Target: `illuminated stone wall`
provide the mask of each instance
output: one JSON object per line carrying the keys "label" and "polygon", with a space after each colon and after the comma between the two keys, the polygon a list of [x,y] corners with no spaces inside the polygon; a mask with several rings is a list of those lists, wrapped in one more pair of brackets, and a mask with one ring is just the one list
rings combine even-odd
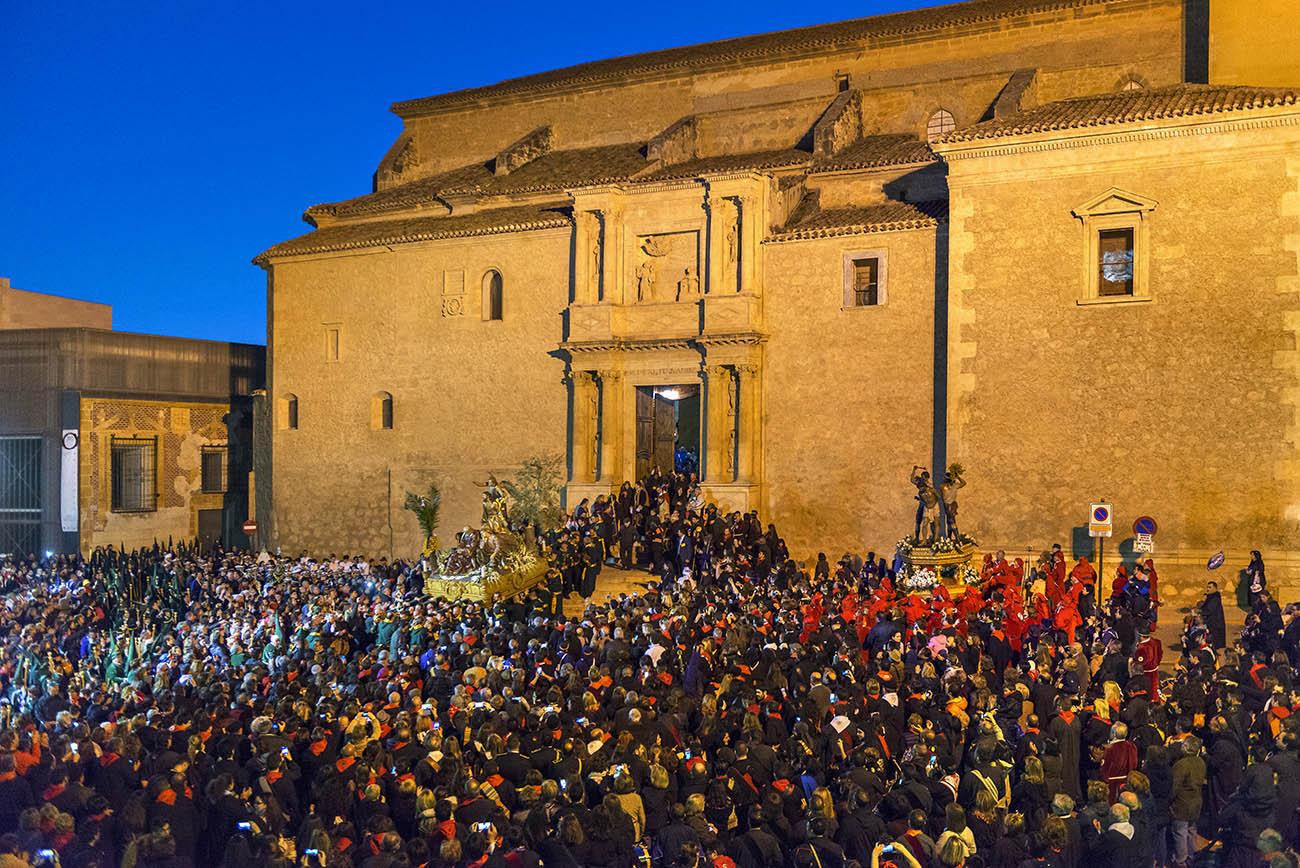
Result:
{"label": "illuminated stone wall", "polygon": [[[1291,121],[1187,122],[1149,131],[1045,143],[1042,136],[949,152],[951,265],[948,432],[951,456],[969,468],[970,485],[964,505],[982,542],[1016,552],[1059,540],[1069,550],[1082,531],[1090,499],[1110,498],[1117,521],[1116,545],[1131,551],[1131,522],[1143,513],[1158,519],[1157,562],[1176,565],[1181,585],[1200,590],[1206,557],[1223,546],[1231,564],[1245,565],[1252,547],[1268,551],[1278,575],[1300,576],[1300,464],[1296,451],[1300,373],[1295,336],[1300,320],[1300,126]],[[1147,202],[1149,300],[1081,305],[1088,269],[1083,222],[1072,212],[1113,188]]]}
{"label": "illuminated stone wall", "polygon": [[[84,397],[81,402],[80,467],[80,543],[83,554],[99,546],[112,545],[131,549],[149,546],[156,542],[193,540],[198,533],[198,510],[222,509],[223,494],[201,491],[201,454],[203,445],[226,445],[228,438],[225,420],[229,405]],[[114,437],[156,439],[155,487],[157,495],[156,510],[145,512],[113,512],[111,491],[112,443]]]}
{"label": "illuminated stone wall", "polygon": [[[401,507],[407,491],[422,491],[435,480],[443,489],[442,537],[479,520],[479,483],[490,472],[510,476],[525,457],[565,451],[566,393],[562,382],[563,364],[552,356],[562,337],[560,316],[567,302],[569,232],[546,231],[405,245],[385,251],[290,261],[276,266],[274,301],[274,367],[271,395],[275,408],[273,496],[278,544],[286,553],[304,549],[317,553],[356,551],[383,557],[391,550],[400,557],[418,550],[421,538],[415,518]],[[500,270],[504,286],[504,318],[496,322],[482,320],[482,277],[490,269]],[[394,426],[390,431],[372,428],[372,401],[380,391],[394,398]],[[299,399],[299,429],[285,430],[283,414],[287,394]],[[339,360],[326,362],[326,328],[340,328]],[[443,305],[447,289],[459,299],[455,306]]]}

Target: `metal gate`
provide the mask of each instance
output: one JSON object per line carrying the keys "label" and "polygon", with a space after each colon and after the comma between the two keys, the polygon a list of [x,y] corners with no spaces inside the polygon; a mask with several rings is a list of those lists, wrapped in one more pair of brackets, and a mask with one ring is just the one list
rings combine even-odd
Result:
{"label": "metal gate", "polygon": [[38,436],[0,436],[0,553],[31,554],[39,551],[41,540],[41,498],[42,438]]}

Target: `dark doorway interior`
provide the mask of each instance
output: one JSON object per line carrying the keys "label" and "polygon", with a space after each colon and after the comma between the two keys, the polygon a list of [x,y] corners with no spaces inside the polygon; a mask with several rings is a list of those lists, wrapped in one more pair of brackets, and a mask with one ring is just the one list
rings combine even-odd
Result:
{"label": "dark doorway interior", "polygon": [[687,472],[698,471],[700,447],[700,398],[699,387],[695,385],[636,387],[636,471],[638,479],[645,478],[653,468],[665,473],[675,469]]}

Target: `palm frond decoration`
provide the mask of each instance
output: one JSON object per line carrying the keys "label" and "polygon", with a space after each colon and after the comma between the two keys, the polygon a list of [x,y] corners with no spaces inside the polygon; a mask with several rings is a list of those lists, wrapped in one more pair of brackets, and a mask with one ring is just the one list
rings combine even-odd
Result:
{"label": "palm frond decoration", "polygon": [[431,483],[427,495],[419,495],[408,492],[403,506],[414,514],[425,536],[426,541],[433,538],[439,523],[440,511],[442,497],[440,489],[436,483]]}

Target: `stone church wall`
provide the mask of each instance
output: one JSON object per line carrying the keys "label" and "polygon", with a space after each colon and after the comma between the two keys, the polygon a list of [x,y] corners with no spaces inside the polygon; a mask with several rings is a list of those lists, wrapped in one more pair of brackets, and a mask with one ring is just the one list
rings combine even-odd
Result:
{"label": "stone church wall", "polygon": [[[1087,554],[1086,517],[1090,499],[1110,498],[1118,524],[1109,551],[1132,552],[1131,522],[1142,513],[1157,518],[1156,557],[1175,588],[1200,590],[1208,556],[1224,546],[1231,564],[1245,565],[1251,548],[1263,549],[1275,580],[1300,578],[1300,466],[1295,457],[1300,372],[1295,333],[1300,321],[1300,190],[1299,127],[1260,128],[1212,135],[1115,135],[1115,143],[952,160],[949,444],[952,458],[966,464],[970,486],[962,505],[982,543],[1018,553],[1054,540]],[[1114,187],[1148,199],[1150,302],[1080,305],[1086,271],[1084,230],[1071,210]]]}
{"label": "stone church wall", "polygon": [[[770,335],[764,350],[766,399],[764,466],[767,508],[763,518],[776,523],[796,557],[813,559],[822,550],[833,560],[846,551],[865,553],[869,548],[889,556],[898,537],[910,532],[914,514],[908,481],[913,464],[928,465],[931,459],[933,408],[933,343],[936,229],[920,229],[764,245],[768,278],[765,305]],[[844,309],[844,254],[856,251],[881,251],[887,256],[885,304],[868,308]]]}
{"label": "stone church wall", "polygon": [[[1180,0],[1121,0],[1109,4],[1039,14],[1013,23],[995,21],[959,29],[878,38],[862,48],[734,65],[720,70],[685,71],[676,76],[642,81],[630,76],[614,84],[570,88],[568,92],[541,96],[486,96],[474,102],[408,115],[405,132],[413,138],[413,154],[404,155],[404,172],[393,176],[380,165],[380,185],[388,186],[487,159],[532,129],[553,124],[559,149],[648,140],[683,116],[818,99],[831,100],[838,75],[849,74],[852,86],[872,92],[868,103],[870,131],[922,133],[929,114],[946,106],[962,125],[979,121],[1013,70],[1037,68],[1042,101],[1115,89],[1121,79],[1131,74],[1153,88],[1179,82],[1182,74],[1181,8]],[[792,145],[808,131],[806,111],[790,113],[782,147]]]}
{"label": "stone church wall", "polygon": [[[407,491],[425,490],[436,479],[444,494],[441,528],[442,537],[479,520],[479,488],[489,472],[509,477],[525,457],[565,450],[567,404],[562,363],[552,356],[562,337],[560,315],[568,299],[569,232],[560,230],[438,241],[361,254],[281,262],[276,265],[274,294],[275,366],[271,399],[276,408],[274,497],[279,546],[286,552],[358,552],[373,556],[408,556],[418,551],[421,539],[416,521],[402,506]],[[482,277],[492,267],[503,276],[504,316],[500,322],[482,320]],[[376,431],[373,409],[376,394],[393,395],[393,429]],[[284,430],[284,402],[291,393],[299,399],[299,429]],[[326,361],[329,328],[339,328],[339,361]]]}

